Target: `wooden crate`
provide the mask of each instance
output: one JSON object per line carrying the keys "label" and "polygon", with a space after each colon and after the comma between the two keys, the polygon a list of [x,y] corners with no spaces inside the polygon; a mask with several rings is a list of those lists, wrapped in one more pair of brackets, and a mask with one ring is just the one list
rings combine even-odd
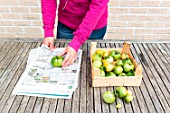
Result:
{"label": "wooden crate", "polygon": [[[91,42],[90,54],[91,62],[92,79],[92,86],[94,87],[98,87],[115,86],[139,86],[141,85],[142,77],[142,70],[143,70],[141,65],[138,65],[136,61],[133,57],[130,51],[130,43],[126,42],[123,44],[123,48],[96,48],[97,42]],[[100,77],[100,69],[93,67],[92,62],[92,56],[96,51],[97,49],[101,49],[105,51],[108,51],[117,50],[121,53],[125,53],[129,55],[130,58],[133,62],[135,66],[135,76],[116,77]]]}

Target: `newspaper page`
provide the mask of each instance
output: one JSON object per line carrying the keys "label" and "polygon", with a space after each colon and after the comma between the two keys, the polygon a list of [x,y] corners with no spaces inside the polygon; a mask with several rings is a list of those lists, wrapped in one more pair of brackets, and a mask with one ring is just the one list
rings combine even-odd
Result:
{"label": "newspaper page", "polygon": [[16,85],[12,94],[19,95],[24,95],[35,96],[53,98],[59,98],[70,99],[74,90],[75,91],[76,87],[77,89],[79,76],[81,62],[82,52],[82,50],[78,50],[76,60],[72,65],[70,65],[63,69],[59,67],[52,67],[51,64],[51,58],[61,53],[65,48],[59,48],[55,49],[51,52],[48,47],[44,45],[41,45],[43,46],[31,50],[28,58],[26,68],[24,72]]}

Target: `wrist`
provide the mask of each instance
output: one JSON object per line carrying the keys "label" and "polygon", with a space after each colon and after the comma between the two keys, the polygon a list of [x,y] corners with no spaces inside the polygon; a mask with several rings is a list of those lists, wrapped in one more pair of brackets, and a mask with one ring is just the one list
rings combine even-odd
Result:
{"label": "wrist", "polygon": [[78,50],[81,46],[82,45],[78,40],[74,38],[68,45],[69,46],[73,48],[77,53],[78,51]]}

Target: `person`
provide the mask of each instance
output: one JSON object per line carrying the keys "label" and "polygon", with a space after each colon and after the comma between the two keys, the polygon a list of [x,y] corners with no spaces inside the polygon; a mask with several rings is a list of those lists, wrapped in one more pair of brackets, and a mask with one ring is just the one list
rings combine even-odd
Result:
{"label": "person", "polygon": [[[108,4],[109,0],[60,0],[59,6],[58,9],[58,18],[57,35],[57,39],[72,39],[65,49],[61,54],[62,55],[66,55],[63,61],[62,66],[63,67],[67,66],[73,63],[76,57],[76,55],[78,50],[81,46],[87,39],[103,39],[104,36],[106,32],[107,27],[108,9]],[[52,51],[55,48],[54,45],[54,38],[53,31],[55,22],[57,5],[57,0],[41,0],[42,14],[43,23],[44,35],[44,39],[43,44],[47,45]]]}

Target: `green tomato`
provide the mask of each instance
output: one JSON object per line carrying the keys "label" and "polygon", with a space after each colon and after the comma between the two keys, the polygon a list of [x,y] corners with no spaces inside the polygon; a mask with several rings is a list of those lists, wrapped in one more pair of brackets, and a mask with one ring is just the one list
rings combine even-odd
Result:
{"label": "green tomato", "polygon": [[62,65],[63,59],[65,59],[61,56],[54,56],[51,60],[51,65],[54,67],[61,67]]}
{"label": "green tomato", "polygon": [[125,100],[126,103],[128,103],[132,101],[133,100],[133,96],[130,94],[127,95],[122,99]]}
{"label": "green tomato", "polygon": [[113,64],[109,63],[105,65],[105,67],[107,72],[111,72],[113,70],[114,66]]}
{"label": "green tomato", "polygon": [[124,73],[125,72],[131,72],[129,71],[133,70],[133,64],[125,63],[123,66]]}
{"label": "green tomato", "polygon": [[100,68],[102,65],[102,61],[100,60],[94,60],[93,62],[93,66],[97,68]]}
{"label": "green tomato", "polygon": [[114,61],[113,57],[110,56],[104,59],[110,63],[112,63]]}
{"label": "green tomato", "polygon": [[104,70],[100,70],[100,77],[105,77],[105,73]]}
{"label": "green tomato", "polygon": [[106,77],[117,77],[115,76],[117,75],[112,72],[107,72]]}
{"label": "green tomato", "polygon": [[121,55],[119,51],[115,51],[115,54],[113,56],[114,60],[117,60],[121,58]]}
{"label": "green tomato", "polygon": [[123,64],[124,64],[122,60],[118,59],[116,62],[116,65],[119,66],[123,66]]}
{"label": "green tomato", "polygon": [[114,57],[113,56],[115,55],[116,51],[117,50],[112,50],[109,55],[110,56]]}
{"label": "green tomato", "polygon": [[122,73],[117,75],[120,77],[128,76],[126,74],[126,73]]}
{"label": "green tomato", "polygon": [[99,55],[95,53],[92,55],[92,61],[97,60],[102,60],[102,57]]}
{"label": "green tomato", "polygon": [[127,58],[123,60],[123,63],[132,63],[132,60],[129,58]]}
{"label": "green tomato", "polygon": [[114,73],[117,74],[121,74],[123,72],[123,68],[120,66],[115,66],[114,69]]}
{"label": "green tomato", "polygon": [[129,73],[128,71],[126,75],[129,76],[135,76],[135,72],[133,71],[129,71]]}
{"label": "green tomato", "polygon": [[119,86],[121,87],[116,88],[116,95],[120,98],[122,98],[126,96],[127,95],[127,91],[125,87]]}
{"label": "green tomato", "polygon": [[115,102],[116,98],[113,92],[109,91],[105,91],[102,95],[102,97],[104,101],[105,102],[109,104],[111,104]]}

